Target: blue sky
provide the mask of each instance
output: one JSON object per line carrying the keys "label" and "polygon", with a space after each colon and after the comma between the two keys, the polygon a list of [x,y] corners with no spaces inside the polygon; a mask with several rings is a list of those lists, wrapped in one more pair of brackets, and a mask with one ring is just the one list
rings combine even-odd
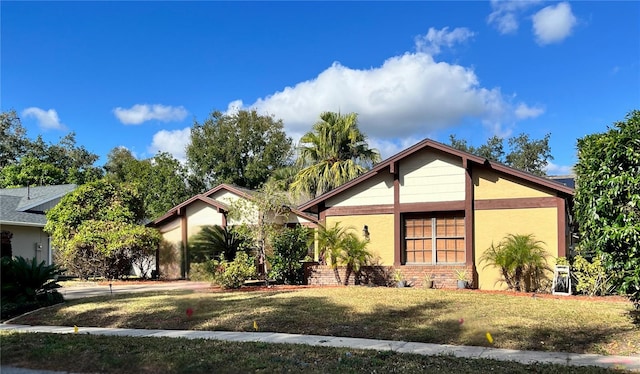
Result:
{"label": "blue sky", "polygon": [[152,157],[157,151],[167,151],[182,159],[193,120],[204,121],[212,110],[254,109],[283,120],[287,132],[295,140],[310,129],[322,111],[358,112],[360,127],[369,137],[385,158],[427,137],[447,143],[450,133],[477,146],[494,134],[506,137],[525,132],[537,140],[550,132],[553,161],[548,174],[565,174],[576,161],[576,138],[602,131],[634,109],[640,109],[640,2],[559,2],[525,1],[480,2],[19,2],[1,1],[1,30],[0,101],[2,110],[16,109],[31,139],[41,134],[45,140],[55,142],[72,130],[79,144],[102,157],[97,164],[103,165],[110,150],[123,145],[140,158]]}

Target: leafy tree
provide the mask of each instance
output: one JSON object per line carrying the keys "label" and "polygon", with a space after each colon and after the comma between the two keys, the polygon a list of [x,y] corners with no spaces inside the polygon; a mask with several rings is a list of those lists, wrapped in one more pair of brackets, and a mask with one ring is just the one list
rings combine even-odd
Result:
{"label": "leafy tree", "polygon": [[364,173],[380,160],[380,155],[377,150],[369,148],[366,135],[358,127],[356,112],[345,115],[333,112],[325,112],[320,115],[320,120],[313,125],[312,131],[305,134],[300,140],[298,164],[301,168],[291,186],[296,193],[306,193],[314,197],[341,185]]}
{"label": "leafy tree", "polygon": [[578,140],[578,162],[575,167],[576,174],[575,217],[579,227],[582,248],[585,254],[602,255],[602,260],[610,275],[613,286],[620,292],[629,296],[636,306],[640,308],[640,110],[634,110],[627,114],[625,121],[617,122],[607,132],[588,135]]}
{"label": "leafy tree", "polygon": [[279,190],[272,184],[265,184],[260,190],[253,193],[251,200],[239,199],[230,204],[230,210],[228,214],[228,218],[238,223],[235,229],[242,233],[245,237],[253,238],[253,242],[249,246],[256,249],[259,265],[265,277],[265,282],[268,283],[267,270],[267,249],[270,245],[269,242],[275,232],[282,228],[283,224],[282,222],[290,213],[290,202],[285,192]]}
{"label": "leafy tree", "polygon": [[297,226],[293,228],[284,228],[272,236],[273,256],[268,257],[271,264],[271,274],[276,280],[281,281],[287,284],[301,284],[304,280],[303,267],[301,262],[307,254],[310,240],[310,231],[305,227],[301,226]]}
{"label": "leafy tree", "polygon": [[25,152],[28,141],[26,137],[26,130],[22,125],[20,120],[15,110],[9,110],[11,111],[1,112],[0,116],[0,168],[3,169],[7,166],[16,163]]}
{"label": "leafy tree", "polygon": [[530,139],[529,135],[523,133],[508,139],[509,153],[505,153],[504,146],[504,139],[496,136],[489,138],[486,143],[477,148],[468,144],[466,140],[457,139],[454,135],[450,135],[450,145],[454,148],[486,158],[490,160],[500,162],[517,169],[529,172],[533,174],[541,176],[545,175],[545,169],[548,164],[548,161],[553,160],[549,146],[550,134],[546,134],[544,138],[536,140]]}
{"label": "leafy tree", "polygon": [[145,218],[153,219],[165,214],[167,210],[190,197],[194,193],[187,187],[187,170],[181,163],[168,153],[161,152],[152,158],[143,160],[136,159],[129,150],[123,147],[118,147],[111,150],[108,155],[108,160],[105,165],[106,177],[117,182],[137,184],[143,199]]}
{"label": "leafy tree", "polygon": [[291,140],[284,131],[282,121],[269,116],[260,115],[254,110],[250,111],[242,110],[234,114],[224,114],[216,110],[202,123],[195,122],[191,132],[191,140],[187,147],[187,154],[188,164],[192,173],[208,188],[221,183],[228,183],[252,189],[259,188],[269,177],[273,171],[287,164],[292,149]]}
{"label": "leafy tree", "polygon": [[85,277],[92,272],[107,276],[120,276],[131,267],[131,262],[140,256],[147,256],[154,252],[160,240],[160,235],[156,230],[138,226],[144,216],[141,198],[136,188],[131,185],[113,183],[107,180],[100,180],[82,186],[66,196],[53,208],[47,212],[47,223],[44,230],[51,234],[51,243],[57,250],[58,259],[65,267]]}
{"label": "leafy tree", "polygon": [[544,275],[544,271],[548,269],[546,258],[546,253],[543,247],[544,242],[536,240],[533,234],[509,234],[496,246],[492,245],[485,252],[481,258],[481,262],[486,262],[485,268],[489,266],[498,267],[508,288],[513,290],[526,292],[535,291],[539,288],[541,279]]}
{"label": "leafy tree", "polygon": [[[21,127],[19,119],[8,120],[12,116],[3,114],[3,130],[7,138],[2,140],[2,148],[16,147],[13,151],[3,152],[2,160],[5,164],[0,171],[0,187],[17,187],[31,185],[82,184],[102,178],[102,169],[92,166],[99,157],[80,146],[76,146],[75,133],[70,133],[65,136],[56,144],[46,144],[40,135],[33,142],[25,137],[26,132]],[[6,121],[8,130],[4,131]]]}

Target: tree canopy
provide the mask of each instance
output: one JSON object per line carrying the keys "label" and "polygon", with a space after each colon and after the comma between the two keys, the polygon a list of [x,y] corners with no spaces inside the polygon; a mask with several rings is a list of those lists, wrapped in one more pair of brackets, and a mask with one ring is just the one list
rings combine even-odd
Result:
{"label": "tree canopy", "polygon": [[57,249],[57,261],[79,276],[86,277],[92,272],[104,276],[112,277],[126,275],[132,263],[141,257],[153,254],[160,240],[160,235],[156,230],[143,227],[139,225],[144,215],[141,196],[133,185],[115,183],[103,179],[83,185],[63,198],[58,205],[47,212],[46,232],[50,233],[52,246]]}
{"label": "tree canopy", "polygon": [[11,110],[0,114],[1,129],[2,133],[0,139],[0,188],[29,186],[34,185],[81,184],[102,178],[102,169],[93,165],[98,159],[98,155],[90,152],[82,146],[76,145],[75,133],[72,132],[61,138],[57,144],[45,143],[40,135],[34,141],[27,138],[25,129],[15,111]]}
{"label": "tree canopy", "polygon": [[541,176],[546,174],[545,169],[549,161],[553,159],[549,144],[550,134],[546,134],[543,139],[532,139],[526,134],[523,133],[508,139],[508,146],[509,152],[505,153],[504,138],[493,136],[488,139],[486,143],[477,148],[468,144],[466,140],[457,139],[454,135],[450,135],[450,145],[454,148],[486,158],[490,160],[500,162],[517,169]]}
{"label": "tree canopy", "polygon": [[339,186],[355,178],[368,170],[381,159],[378,150],[369,148],[366,135],[359,130],[356,113],[343,114],[332,112],[325,112],[320,115],[320,120],[313,125],[313,129],[300,139],[298,164],[301,169],[297,174],[291,187],[295,192],[308,194],[314,197]]}
{"label": "tree canopy", "polygon": [[187,181],[188,177],[186,167],[168,153],[159,152],[156,156],[143,160],[136,159],[129,150],[123,147],[118,147],[111,150],[108,156],[108,160],[105,165],[106,177],[114,181],[122,183],[134,183],[138,186],[143,202],[145,219],[153,219],[159,217],[172,207],[187,199],[196,192],[190,190]]}
{"label": "tree canopy", "polygon": [[254,110],[249,111],[241,110],[234,114],[224,114],[216,110],[202,123],[195,122],[191,130],[191,140],[187,147],[187,159],[190,170],[199,180],[203,182],[204,188],[210,188],[221,183],[228,183],[243,187],[254,189],[259,188],[269,177],[273,171],[286,165],[290,160],[292,148],[292,142],[283,129],[283,124],[281,120],[276,120],[270,116],[260,115]]}
{"label": "tree canopy", "polygon": [[579,227],[580,245],[583,252],[601,256],[617,290],[628,295],[636,305],[640,307],[640,111],[634,110],[627,115],[625,121],[615,123],[607,132],[588,135],[578,140],[578,162],[575,167],[576,176],[575,217]]}

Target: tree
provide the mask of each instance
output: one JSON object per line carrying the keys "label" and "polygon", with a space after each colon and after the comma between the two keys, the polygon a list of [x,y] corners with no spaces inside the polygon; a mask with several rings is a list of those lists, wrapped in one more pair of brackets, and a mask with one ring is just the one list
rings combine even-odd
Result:
{"label": "tree", "polygon": [[324,224],[319,224],[317,234],[320,262],[325,264],[328,262],[333,269],[335,278],[337,283],[340,284],[341,280],[338,268],[338,262],[342,249],[342,240],[347,234],[348,228],[342,227],[337,221],[333,227],[328,227]]}
{"label": "tree", "polygon": [[114,181],[124,183],[133,183],[137,185],[143,199],[144,209],[146,219],[154,219],[166,213],[169,209],[188,198],[192,194],[187,185],[187,170],[181,163],[168,153],[160,152],[155,156],[149,159],[141,160],[136,159],[130,151],[123,147],[116,147],[109,152],[107,162],[104,167],[106,171],[106,177]]}
{"label": "tree", "polygon": [[283,225],[282,222],[291,212],[290,206],[291,204],[285,192],[278,190],[274,184],[267,183],[258,191],[253,194],[250,200],[239,199],[231,203],[227,218],[240,224],[234,228],[239,231],[244,237],[253,238],[253,242],[249,246],[256,249],[259,265],[265,277],[265,283],[268,284],[267,269],[267,248],[270,244],[269,242],[275,232],[281,229]]}
{"label": "tree", "polygon": [[338,256],[338,261],[346,267],[344,285],[348,285],[351,274],[355,274],[355,285],[360,283],[361,267],[368,265],[372,257],[371,253],[367,249],[369,242],[368,240],[361,239],[353,232],[349,232],[342,238],[341,243],[342,250]]}
{"label": "tree", "polygon": [[241,110],[234,114],[224,114],[216,110],[202,123],[195,122],[191,132],[191,139],[187,147],[187,157],[190,171],[199,178],[207,189],[221,183],[228,183],[252,189],[259,188],[269,177],[273,171],[287,164],[292,150],[291,140],[284,131],[282,121],[269,116],[258,115],[255,110],[249,111]]}
{"label": "tree", "polygon": [[640,308],[640,110],[634,110],[627,114],[625,121],[616,122],[607,132],[589,135],[577,140],[578,162],[575,167],[576,174],[575,217],[578,224],[582,249],[584,253],[602,257],[603,262],[612,278],[612,283],[618,291],[629,296],[636,306]]}
{"label": "tree", "polygon": [[249,239],[242,235],[242,233],[227,226],[223,227],[216,225],[211,226],[204,226],[189,242],[191,246],[189,250],[192,260],[200,262],[216,259],[222,256],[224,260],[230,262],[234,260],[238,251],[244,251],[248,249],[248,244]]}
{"label": "tree", "polygon": [[290,188],[299,193],[307,193],[314,197],[341,185],[369,170],[374,164],[380,161],[380,155],[377,150],[369,148],[366,135],[358,127],[356,112],[345,115],[333,112],[325,112],[320,115],[320,120],[313,125],[312,131],[305,134],[300,140],[298,164],[301,168]]}
{"label": "tree", "polygon": [[[0,187],[17,187],[33,185],[82,184],[96,180],[102,177],[102,169],[92,165],[98,160],[98,155],[91,153],[83,147],[76,145],[75,134],[72,132],[61,138],[58,144],[45,143],[41,136],[32,141],[23,136],[25,132],[21,130],[15,130],[13,135],[8,133],[8,139],[2,141],[2,148],[16,146],[16,150],[9,156],[3,155],[3,162],[8,162],[0,171]],[[12,126],[17,129],[19,125],[19,119],[15,119]]]}
{"label": "tree", "polygon": [[148,256],[156,250],[161,236],[156,230],[139,226],[144,216],[141,198],[135,186],[115,183],[105,179],[83,185],[61,199],[60,203],[47,212],[47,222],[44,230],[51,235],[51,245],[57,249],[57,260],[70,270],[74,271],[79,275],[85,277],[93,272],[105,276],[119,276],[129,269],[133,261],[141,256]]}
{"label": "tree", "polygon": [[481,258],[481,262],[486,262],[485,268],[488,266],[498,267],[508,288],[513,290],[530,292],[535,291],[539,288],[541,279],[548,268],[546,261],[546,253],[543,247],[544,242],[536,240],[533,234],[509,234],[496,246],[492,245],[485,252]]}
{"label": "tree", "polygon": [[453,148],[477,155],[484,158],[506,164],[511,167],[541,176],[545,176],[545,169],[548,164],[548,161],[553,160],[549,145],[550,134],[546,134],[543,139],[534,140],[530,139],[529,135],[523,133],[508,139],[509,153],[505,153],[504,146],[504,139],[496,136],[489,138],[486,143],[477,148],[469,145],[466,140],[457,139],[454,135],[450,135],[450,144]]}
{"label": "tree", "polygon": [[24,154],[28,140],[26,137],[26,130],[22,125],[20,120],[15,110],[12,110],[0,113],[0,168],[4,169],[7,166],[16,163],[20,157]]}

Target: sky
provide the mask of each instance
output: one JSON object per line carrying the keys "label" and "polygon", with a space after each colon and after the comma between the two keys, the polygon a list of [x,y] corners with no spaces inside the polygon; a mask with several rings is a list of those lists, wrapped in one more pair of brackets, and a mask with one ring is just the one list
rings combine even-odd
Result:
{"label": "sky", "polygon": [[586,135],[603,132],[640,105],[640,2],[449,1],[377,2],[352,1],[338,2],[213,2],[125,2],[21,2],[1,1],[0,6],[0,110],[16,109],[30,139],[39,135],[53,144],[70,132],[76,133],[76,143],[101,156],[96,165],[103,166],[111,149],[124,146],[141,160],[164,150],[183,161],[191,127],[206,120],[214,110],[231,113],[239,109],[253,109],[282,120],[286,132],[296,143],[326,111],[357,113],[359,126],[384,159],[427,137],[448,144],[450,134],[478,147],[494,134],[506,138],[524,133],[537,140],[549,133],[552,159],[547,171],[550,175],[568,174],[577,160],[576,140]]}

